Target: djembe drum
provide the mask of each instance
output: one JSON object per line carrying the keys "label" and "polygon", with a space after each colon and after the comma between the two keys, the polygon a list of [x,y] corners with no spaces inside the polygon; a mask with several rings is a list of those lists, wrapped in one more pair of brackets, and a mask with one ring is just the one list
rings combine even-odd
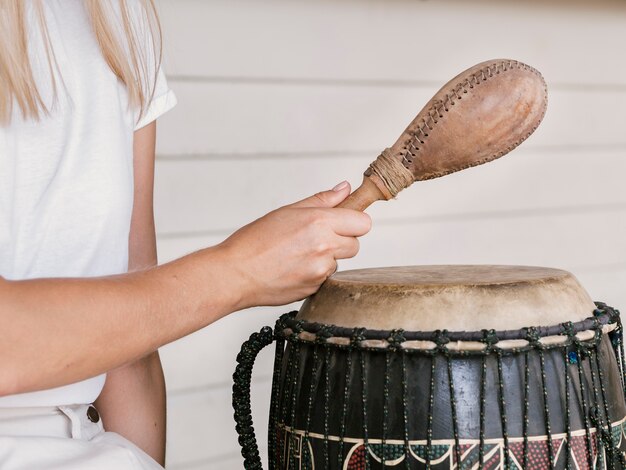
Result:
{"label": "djembe drum", "polygon": [[427,266],[357,270],[334,274],[297,312],[281,316],[274,329],[264,328],[243,345],[234,377],[233,403],[246,469],[262,468],[250,415],[250,378],[254,360],[260,349],[276,340],[276,350],[269,425],[269,469],[521,469],[557,469],[626,468],[626,414],[622,328],[617,311],[601,303],[594,304],[574,276],[564,271],[545,268],[494,266]]}

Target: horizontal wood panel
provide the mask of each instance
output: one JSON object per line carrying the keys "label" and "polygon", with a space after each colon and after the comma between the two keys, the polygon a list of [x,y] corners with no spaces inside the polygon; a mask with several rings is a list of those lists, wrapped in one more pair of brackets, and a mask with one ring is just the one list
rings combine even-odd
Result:
{"label": "horizontal wood panel", "polygon": [[[543,265],[568,268],[580,266],[609,265],[626,259],[626,246],[623,242],[626,232],[626,219],[624,210],[619,208],[602,211],[592,208],[584,211],[562,213],[558,210],[532,213],[504,213],[477,219],[424,220],[404,219],[375,224],[371,233],[361,239],[361,252],[356,259],[343,261],[344,266],[384,266],[414,264],[452,264],[471,263],[520,264]],[[223,237],[207,235],[176,238],[166,238],[158,240],[161,261],[166,261],[206,246],[210,246],[222,241]]]}
{"label": "horizontal wood panel", "polygon": [[520,217],[451,221],[416,224],[410,223],[379,226],[372,233],[363,238],[361,244],[362,257],[344,262],[344,268],[358,265],[385,266],[416,264],[520,264],[561,267],[573,269],[579,266],[587,266],[611,264],[616,260],[626,260],[626,247],[621,241],[626,234],[626,219],[624,211],[603,213],[597,212],[564,214],[558,213]]}
{"label": "horizontal wood panel", "polygon": [[616,264],[612,269],[610,266],[596,269],[586,269],[578,270],[576,274],[579,280],[595,301],[600,301],[626,312],[626,275],[626,262]]}
{"label": "horizontal wood panel", "polygon": [[[338,87],[255,84],[203,83],[178,83],[175,87],[179,105],[162,117],[158,141],[158,153],[162,155],[216,154],[220,155],[255,154],[333,153],[376,152],[394,143],[404,129],[436,90],[438,86],[423,86],[406,88],[390,87]],[[557,90],[550,90],[548,111],[543,123],[524,146],[565,146],[625,144],[623,130],[626,123],[626,92],[604,93],[592,91]]]}
{"label": "horizontal wood panel", "polygon": [[[170,397],[168,403],[168,433],[167,468],[180,469],[197,468],[233,470],[242,468],[243,460],[240,456],[240,452],[233,416],[231,386],[209,389],[181,396]],[[251,393],[253,417],[261,454],[266,467],[267,432],[271,381],[262,381],[253,385]],[[238,460],[238,466],[226,466],[231,465]]]}
{"label": "horizontal wood panel", "polygon": [[492,58],[509,57],[525,61],[541,70],[549,80],[563,83],[626,84],[626,64],[617,58],[622,55],[623,33],[626,5],[618,1],[558,1],[542,2],[450,1],[428,2],[393,1],[273,1],[162,0],[160,4],[169,70],[174,75],[210,77],[267,77],[333,80],[407,81],[416,80],[445,81],[472,64]]}
{"label": "horizontal wood panel", "polygon": [[[501,215],[474,220],[440,220],[429,221],[401,220],[394,223],[375,225],[371,233],[361,239],[361,252],[357,260],[346,260],[346,264],[359,264],[367,266],[405,264],[486,263],[543,264],[558,266],[586,266],[612,264],[617,260],[624,260],[626,247],[622,242],[626,221],[623,210],[601,212],[593,210],[587,212],[562,214],[550,212],[545,214]],[[162,261],[166,261],[206,246],[210,246],[220,242],[223,237],[204,236],[163,239],[159,240],[159,248]]]}
{"label": "horizontal wood panel", "polygon": [[[281,314],[297,309],[298,305],[294,304],[289,306],[268,308],[255,308],[233,314],[187,337],[161,348],[160,352],[169,392],[175,394],[182,394],[193,391],[201,387],[231,386],[236,363],[236,357],[242,345],[252,333],[257,332],[264,326],[273,326]],[[273,359],[273,347],[268,347],[259,357],[255,369],[261,377],[270,378]]]}
{"label": "horizontal wood panel", "polygon": [[[368,210],[375,223],[389,219],[468,216],[494,212],[559,208],[570,208],[626,204],[626,194],[622,184],[625,151],[571,152],[553,152],[521,148],[499,161],[430,181],[419,182],[399,195],[397,200],[377,203]],[[162,160],[157,163],[156,177],[155,212],[158,233],[169,237],[185,233],[217,231],[227,233],[280,206],[308,196],[348,178],[355,188],[360,184],[361,174],[373,157],[366,155],[361,157],[313,158],[288,158],[280,161],[256,160]]]}

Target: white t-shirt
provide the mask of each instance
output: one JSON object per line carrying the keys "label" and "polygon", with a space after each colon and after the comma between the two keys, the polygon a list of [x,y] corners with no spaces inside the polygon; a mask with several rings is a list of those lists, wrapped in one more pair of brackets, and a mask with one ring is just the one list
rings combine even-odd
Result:
{"label": "white t-shirt", "polygon": [[[133,198],[133,133],[173,107],[177,101],[160,70],[154,97],[143,117],[138,121],[138,110],[129,108],[127,91],[105,62],[95,38],[82,0],[48,0],[43,2],[51,42],[62,76],[57,78],[57,98],[53,97],[48,65],[32,3],[26,0],[29,30],[29,52],[35,78],[44,101],[51,109],[50,115],[36,121],[23,119],[19,108],[15,107],[10,124],[0,127],[0,275],[11,280],[53,277],[88,277],[124,273],[128,268],[128,244]],[[43,391],[0,397],[0,407],[29,406],[50,406],[93,402],[100,393],[105,381],[105,374],[79,383]],[[137,1],[129,2],[136,14],[139,10]],[[41,345],[41,356],[46,354],[45,345]],[[144,23],[139,30],[147,31]]]}

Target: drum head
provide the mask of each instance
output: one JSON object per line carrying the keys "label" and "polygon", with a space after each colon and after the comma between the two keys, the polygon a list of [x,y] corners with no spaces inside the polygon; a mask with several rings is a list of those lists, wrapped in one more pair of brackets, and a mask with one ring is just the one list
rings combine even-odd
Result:
{"label": "drum head", "polygon": [[412,331],[429,331],[446,329],[452,331],[474,331],[484,329],[507,330],[533,326],[548,326],[570,321],[580,321],[591,316],[595,306],[589,295],[571,273],[558,269],[522,266],[480,265],[440,266],[416,266],[364,269],[336,273],[325,282],[317,293],[306,300],[297,317],[302,320],[348,327],[361,327],[380,330],[402,329]]}

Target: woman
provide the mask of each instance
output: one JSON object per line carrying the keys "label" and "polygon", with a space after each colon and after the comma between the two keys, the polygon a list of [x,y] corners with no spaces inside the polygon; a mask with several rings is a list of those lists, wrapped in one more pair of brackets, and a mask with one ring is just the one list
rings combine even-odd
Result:
{"label": "woman", "polygon": [[336,268],[336,260],[357,254],[358,240],[371,226],[367,215],[335,207],[351,192],[347,183],[273,212],[236,232],[222,243],[157,268],[152,199],[156,119],[176,104],[160,68],[160,38],[157,17],[152,0],[0,0],[0,307],[0,468],[161,468],[164,462],[165,411],[164,384],[157,348],[209,324],[227,314],[250,306],[286,304],[312,294]]}

